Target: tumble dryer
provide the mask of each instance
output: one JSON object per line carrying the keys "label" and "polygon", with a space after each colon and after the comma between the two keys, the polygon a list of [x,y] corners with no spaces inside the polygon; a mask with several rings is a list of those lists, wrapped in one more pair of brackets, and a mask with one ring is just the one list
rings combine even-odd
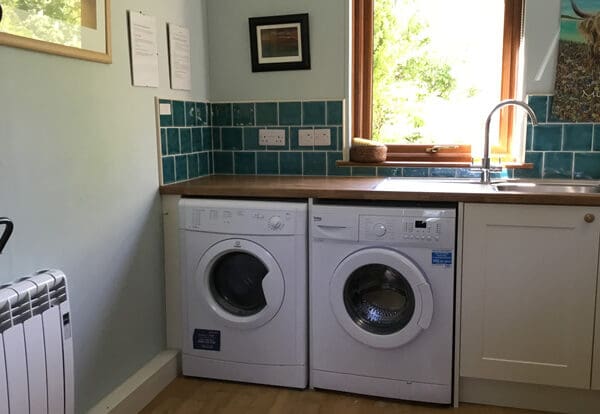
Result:
{"label": "tumble dryer", "polygon": [[305,203],[297,203],[195,199],[183,199],[180,203],[180,239],[183,294],[183,332],[182,367],[184,375],[302,388],[307,386],[307,249],[306,230],[307,208]]}
{"label": "tumble dryer", "polygon": [[354,205],[315,204],[310,213],[311,236],[310,283],[310,342],[311,348],[310,380],[313,387],[393,398],[448,404],[452,402],[455,259],[455,207],[378,207]]}

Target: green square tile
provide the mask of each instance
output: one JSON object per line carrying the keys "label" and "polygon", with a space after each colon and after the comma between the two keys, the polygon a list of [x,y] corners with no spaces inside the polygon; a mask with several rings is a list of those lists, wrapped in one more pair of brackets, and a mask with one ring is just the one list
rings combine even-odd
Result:
{"label": "green square tile", "polygon": [[237,126],[251,126],[255,125],[254,119],[255,115],[254,103],[233,103],[233,124]]}
{"label": "green square tile", "polygon": [[402,177],[403,173],[402,168],[394,168],[382,167],[378,167],[377,170],[377,175],[383,177]]}
{"label": "green square tile", "polygon": [[327,119],[326,121],[327,125],[342,125],[343,121],[343,101],[329,101],[326,103],[327,107]]}
{"label": "green square tile", "polygon": [[213,147],[212,128],[208,127],[204,127],[203,129],[202,127],[202,150],[205,151],[210,151],[214,148]]}
{"label": "green square tile", "polygon": [[233,152],[228,151],[224,152],[219,151],[214,153],[214,170],[215,174],[232,174],[234,171],[233,156]]}
{"label": "green square tile", "polygon": [[183,154],[187,154],[192,152],[192,140],[191,129],[189,128],[181,128],[180,131],[180,141],[181,153]]}
{"label": "green square tile", "polygon": [[327,171],[326,160],[326,152],[303,152],[303,175],[320,176],[325,176]]}
{"label": "green square tile", "polygon": [[431,168],[429,172],[429,177],[433,177],[454,178],[456,174],[456,169],[450,168]]}
{"label": "green square tile", "polygon": [[234,155],[235,173],[243,175],[251,175],[256,174],[256,153],[252,152],[236,152]]}
{"label": "green square tile", "polygon": [[298,152],[279,152],[280,160],[280,175],[302,175],[302,153]]}
{"label": "green square tile", "polygon": [[190,179],[199,177],[200,173],[199,172],[199,158],[197,153],[193,154],[191,154],[187,156],[188,164],[188,174]]}
{"label": "green square tile", "polygon": [[242,128],[221,128],[221,144],[223,150],[243,150]]}
{"label": "green square tile", "polygon": [[534,126],[532,124],[528,124],[527,126],[526,133],[526,144],[525,148],[527,152],[532,150],[533,140],[533,130]]}
{"label": "green square tile", "polygon": [[223,104],[211,104],[212,110],[212,126],[232,126],[232,104],[227,103]]}
{"label": "green square tile", "polygon": [[168,104],[170,107],[170,112],[172,112],[168,115],[160,115],[160,125],[161,127],[165,127],[172,126],[173,124],[173,111],[172,102],[169,100],[162,99],[158,101],[161,104]]}
{"label": "green square tile", "polygon": [[185,126],[185,106],[184,102],[180,101],[172,101],[173,122],[173,126],[176,126],[181,127]]}
{"label": "green square tile", "polygon": [[192,152],[199,152],[203,150],[202,128],[198,127],[194,127],[193,129],[192,127]]}
{"label": "green square tile", "polygon": [[209,161],[211,157],[210,156],[211,154],[204,152],[201,153],[197,155],[199,155],[199,176],[205,176],[210,174],[210,163]]}
{"label": "green square tile", "polygon": [[197,125],[196,112],[196,106],[195,102],[185,102],[186,120],[186,126],[195,126]]}
{"label": "green square tile", "polygon": [[163,184],[169,184],[175,182],[175,157],[163,157],[162,160],[163,182]]}
{"label": "green square tile", "polygon": [[161,155],[167,155],[168,152],[167,147],[167,130],[164,128],[160,128],[160,139]]}
{"label": "green square tile", "polygon": [[207,108],[207,104],[203,102],[197,102],[196,105],[196,125],[199,126],[206,126],[209,124],[208,120],[209,120]]}
{"label": "green square tile", "polygon": [[302,102],[302,125],[323,125],[326,123],[325,120],[326,113],[325,106],[325,102]]}
{"label": "green square tile", "polygon": [[525,157],[525,162],[534,164],[532,169],[514,169],[514,178],[531,178],[529,179],[538,178],[542,178],[543,152],[526,152]]}
{"label": "green square tile", "polygon": [[572,152],[546,152],[544,155],[544,159],[543,178],[566,178],[571,179],[573,170],[573,161],[574,157]]}
{"label": "green square tile", "polygon": [[529,96],[528,99],[529,106],[532,108],[538,120],[538,122],[542,123],[547,122],[548,102],[548,95],[539,96],[533,95],[535,96]]}
{"label": "green square tile", "polygon": [[336,165],[336,161],[343,160],[343,152],[327,152],[327,176],[351,176],[351,167],[339,167]]}
{"label": "green square tile", "polygon": [[243,142],[245,150],[264,150],[268,147],[259,145],[259,128],[243,128]]}
{"label": "green square tile", "polygon": [[180,149],[179,130],[178,128],[167,128],[167,151],[169,155],[178,154],[182,151]]}
{"label": "green square tile", "polygon": [[564,126],[563,151],[592,151],[593,124],[565,124]]}
{"label": "green square tile", "polygon": [[574,179],[591,179],[596,180],[600,179],[600,153],[575,153],[574,170]]}
{"label": "green square tile", "polygon": [[533,139],[533,151],[560,151],[562,142],[562,132],[563,130],[562,125],[538,125],[534,126]]}
{"label": "green square tile", "polygon": [[299,146],[299,132],[302,130],[315,130],[311,127],[290,127],[290,149],[298,151],[307,151],[315,149],[313,146]]}
{"label": "green square tile", "polygon": [[302,107],[300,102],[279,102],[279,125],[301,125],[302,119]]}
{"label": "green square tile", "polygon": [[265,126],[274,125],[278,125],[277,114],[277,103],[272,102],[268,103],[256,103],[256,125]]}
{"label": "green square tile", "polygon": [[594,124],[593,129],[593,151],[600,151],[600,124]]}
{"label": "green square tile", "polygon": [[403,176],[406,177],[427,177],[429,176],[429,172],[428,168],[404,168],[403,171]]}
{"label": "green square tile", "polygon": [[187,156],[185,155],[175,156],[175,177],[176,181],[183,181],[188,179],[188,173]]}
{"label": "green square tile", "polygon": [[480,171],[476,171],[468,168],[461,168],[457,169],[456,177],[459,178],[467,178],[474,179],[479,178],[481,177],[481,173]]}
{"label": "green square tile", "polygon": [[211,128],[212,144],[212,149],[215,150],[221,150],[221,128]]}
{"label": "green square tile", "polygon": [[260,174],[271,175],[275,175],[279,174],[279,152],[257,152],[257,173]]}
{"label": "green square tile", "polygon": [[353,167],[351,168],[352,172],[352,176],[372,177],[377,176],[377,169],[374,167]]}
{"label": "green square tile", "polygon": [[316,126],[315,129],[315,133],[317,129],[318,130],[329,130],[330,132],[330,145],[323,145],[325,146],[317,145],[315,143],[314,149],[317,150],[324,150],[335,151],[339,149],[341,150],[343,148],[337,146],[338,141],[337,132],[338,128],[336,127],[330,127]]}

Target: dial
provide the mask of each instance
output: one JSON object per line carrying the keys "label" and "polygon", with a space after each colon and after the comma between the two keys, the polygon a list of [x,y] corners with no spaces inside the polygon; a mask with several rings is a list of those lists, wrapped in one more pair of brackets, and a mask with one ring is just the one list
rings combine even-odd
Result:
{"label": "dial", "polygon": [[280,216],[271,216],[268,221],[268,225],[271,230],[279,230],[284,227],[284,222]]}
{"label": "dial", "polygon": [[376,236],[381,237],[385,235],[387,231],[387,229],[385,225],[381,223],[378,223],[373,226],[373,231]]}

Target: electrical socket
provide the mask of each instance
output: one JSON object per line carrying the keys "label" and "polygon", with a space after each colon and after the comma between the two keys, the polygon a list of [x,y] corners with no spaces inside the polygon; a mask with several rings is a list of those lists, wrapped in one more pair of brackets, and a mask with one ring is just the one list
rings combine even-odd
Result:
{"label": "electrical socket", "polygon": [[317,146],[330,146],[331,144],[331,134],[330,129],[315,129],[314,132],[314,145]]}
{"label": "electrical socket", "polygon": [[312,129],[300,129],[298,133],[299,134],[298,138],[298,145],[301,146],[313,146],[314,144],[314,133]]}
{"label": "electrical socket", "polygon": [[285,146],[286,141],[285,138],[285,129],[259,129],[259,145],[265,146],[269,145],[270,146]]}

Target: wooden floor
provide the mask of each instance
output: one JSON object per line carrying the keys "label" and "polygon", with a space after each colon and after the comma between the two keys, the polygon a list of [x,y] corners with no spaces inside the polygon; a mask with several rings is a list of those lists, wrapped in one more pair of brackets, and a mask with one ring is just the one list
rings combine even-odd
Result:
{"label": "wooden floor", "polygon": [[308,390],[296,390],[283,388],[190,378],[177,378],[150,403],[141,413],[145,414],[172,413],[182,414],[195,413],[226,414],[377,414],[424,414],[435,413],[458,414],[511,414],[540,413],[531,411],[467,404],[461,404],[460,408],[455,410],[449,407],[443,407],[427,404],[416,404],[376,398],[372,398],[343,393]]}

